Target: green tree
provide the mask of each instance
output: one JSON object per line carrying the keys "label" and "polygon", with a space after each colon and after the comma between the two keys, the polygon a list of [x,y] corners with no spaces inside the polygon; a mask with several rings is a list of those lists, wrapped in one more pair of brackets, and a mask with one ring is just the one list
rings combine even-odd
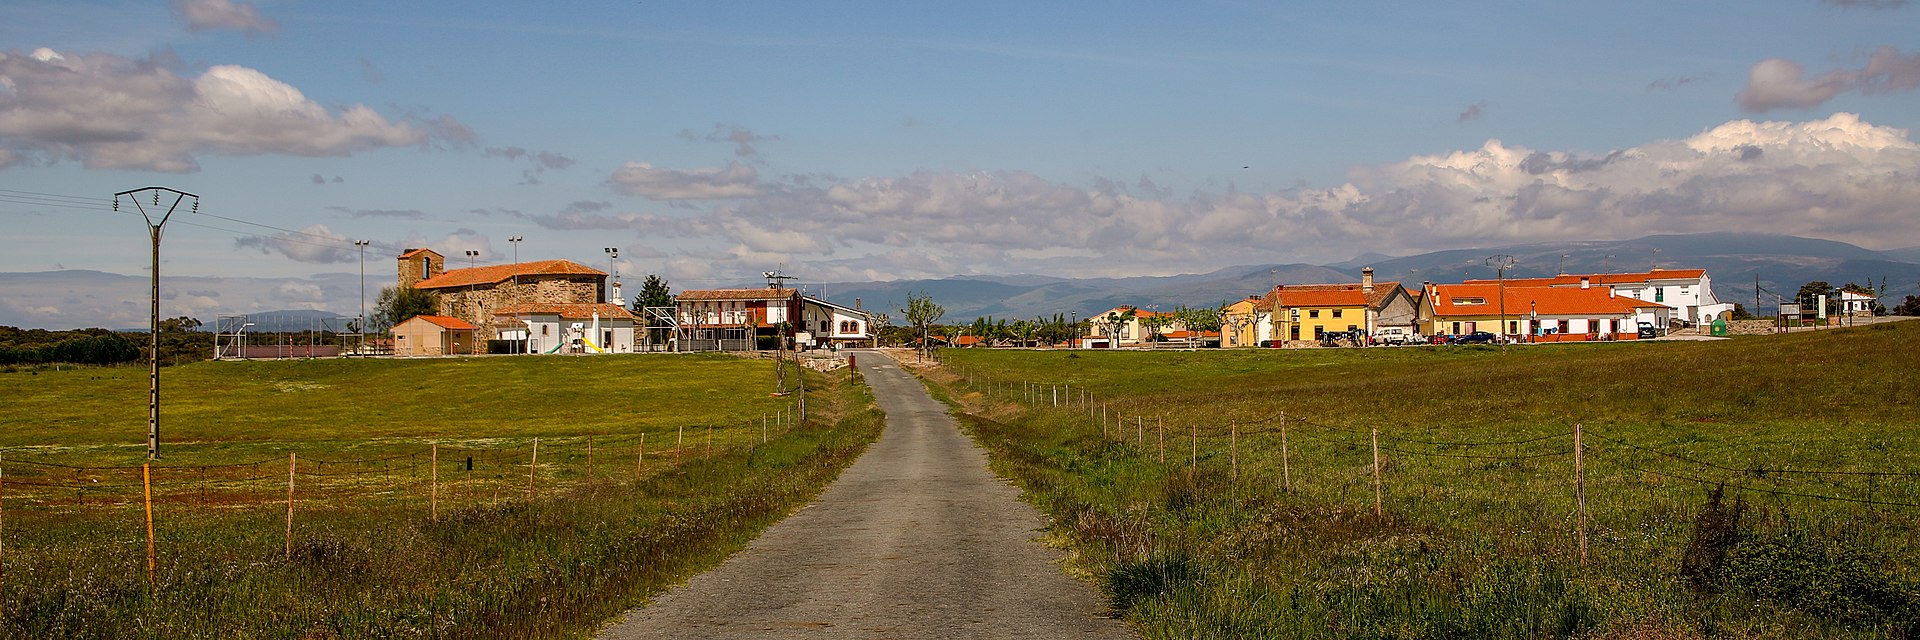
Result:
{"label": "green tree", "polygon": [[916,294],[909,294],[907,307],[900,311],[907,324],[915,329],[920,338],[923,358],[930,353],[930,345],[927,340],[929,336],[929,328],[939,321],[944,314],[944,308],[932,300],[930,296],[923,292]]}
{"label": "green tree", "polygon": [[1149,312],[1139,317],[1139,323],[1147,334],[1145,338],[1150,343],[1155,343],[1159,341],[1161,332],[1176,321],[1175,315],[1171,313]]}
{"label": "green tree", "polygon": [[1911,295],[1907,295],[1901,304],[1893,308],[1891,312],[1893,315],[1910,316],[1920,316],[1920,296]]}
{"label": "green tree", "polygon": [[417,315],[431,315],[437,313],[439,308],[438,296],[431,292],[411,287],[383,287],[378,295],[371,323],[383,332],[402,322]]}
{"label": "green tree", "polygon": [[659,324],[646,312],[646,308],[674,307],[675,299],[670,290],[668,281],[655,274],[648,274],[643,281],[640,295],[633,299],[632,310],[647,326],[647,339],[650,344],[666,341],[667,328]]}
{"label": "green tree", "polygon": [[1729,320],[1746,320],[1753,319],[1753,316],[1749,310],[1745,308],[1743,304],[1736,302],[1730,314]]}
{"label": "green tree", "polygon": [[1820,303],[1819,296],[1824,295],[1829,296],[1829,312],[1837,303],[1837,292],[1827,281],[1812,281],[1801,286],[1795,296],[1795,301],[1802,305],[1802,309],[1813,310]]}

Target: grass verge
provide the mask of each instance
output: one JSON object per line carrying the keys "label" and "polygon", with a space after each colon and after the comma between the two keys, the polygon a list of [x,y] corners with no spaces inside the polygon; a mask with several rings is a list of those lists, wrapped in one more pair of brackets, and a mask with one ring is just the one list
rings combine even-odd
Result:
{"label": "grass verge", "polygon": [[[1920,322],[1807,335],[1695,344],[1571,345],[1500,350],[1471,348],[1147,353],[950,351],[927,377],[957,403],[968,428],[1075,548],[1072,570],[1099,584],[1129,623],[1149,638],[1482,638],[1913,637],[1920,632],[1920,559],[1911,543],[1920,529],[1919,502],[1920,450],[1913,427]],[[1571,434],[1574,422],[1585,424],[1590,558],[1579,561]],[[1370,434],[1381,438],[1382,513],[1375,515]],[[1273,417],[1291,416],[1284,446]]]}

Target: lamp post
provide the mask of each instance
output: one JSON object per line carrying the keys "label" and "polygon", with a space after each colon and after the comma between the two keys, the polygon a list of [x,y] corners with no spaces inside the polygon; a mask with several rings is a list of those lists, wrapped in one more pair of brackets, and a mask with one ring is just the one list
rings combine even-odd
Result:
{"label": "lamp post", "polygon": [[1531,309],[1529,314],[1531,329],[1529,342],[1533,341],[1531,336],[1535,336],[1541,333],[1538,317],[1537,304],[1537,301],[1530,301]]}
{"label": "lamp post", "polygon": [[1080,332],[1077,320],[1077,310],[1070,310],[1070,325],[1071,331],[1069,342],[1069,349],[1077,348],[1077,344],[1080,337]]}
{"label": "lamp post", "polygon": [[612,300],[613,290],[617,286],[619,279],[619,270],[618,266],[619,254],[619,247],[607,247],[602,250],[610,256],[610,266],[613,273],[613,277],[609,287],[608,294],[609,302],[618,302]]}

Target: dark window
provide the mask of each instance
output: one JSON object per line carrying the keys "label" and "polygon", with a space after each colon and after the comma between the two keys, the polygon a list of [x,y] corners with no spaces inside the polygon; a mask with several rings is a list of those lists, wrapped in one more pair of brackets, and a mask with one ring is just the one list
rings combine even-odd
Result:
{"label": "dark window", "polygon": [[1570,328],[1570,320],[1562,319],[1558,321],[1557,332],[1563,334],[1568,333]]}
{"label": "dark window", "polygon": [[1339,309],[1333,309],[1332,312],[1332,318],[1338,318],[1342,317],[1343,310]]}
{"label": "dark window", "polygon": [[1309,310],[1309,318],[1320,318],[1320,313],[1319,309]]}

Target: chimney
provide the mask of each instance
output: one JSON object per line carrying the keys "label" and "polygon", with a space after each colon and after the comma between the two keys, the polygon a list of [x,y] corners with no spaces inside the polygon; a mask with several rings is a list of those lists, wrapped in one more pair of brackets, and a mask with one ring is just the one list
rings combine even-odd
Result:
{"label": "chimney", "polygon": [[1579,280],[1581,289],[1586,289],[1590,288],[1590,277],[1582,275]]}
{"label": "chimney", "polygon": [[1371,266],[1363,268],[1362,272],[1361,287],[1363,293],[1370,293],[1373,291],[1374,277],[1374,270]]}
{"label": "chimney", "polygon": [[862,305],[861,298],[857,297],[855,299],[855,311],[862,311]]}

